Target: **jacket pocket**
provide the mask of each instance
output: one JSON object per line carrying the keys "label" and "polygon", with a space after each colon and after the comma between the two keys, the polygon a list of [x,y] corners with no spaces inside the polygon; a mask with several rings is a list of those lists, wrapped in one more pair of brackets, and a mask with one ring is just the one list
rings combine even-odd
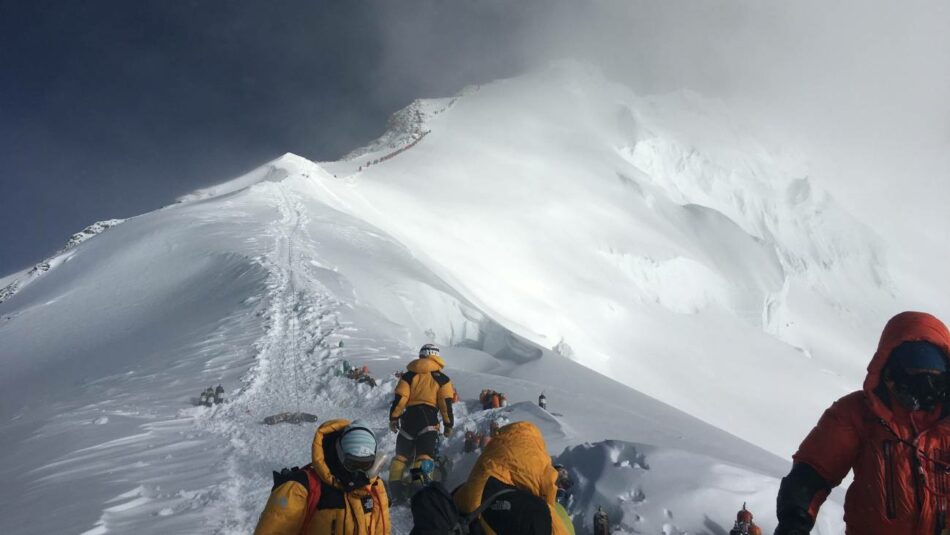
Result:
{"label": "jacket pocket", "polygon": [[884,474],[884,498],[887,518],[892,520],[897,518],[896,508],[895,467],[894,441],[887,440],[882,443],[883,452]]}

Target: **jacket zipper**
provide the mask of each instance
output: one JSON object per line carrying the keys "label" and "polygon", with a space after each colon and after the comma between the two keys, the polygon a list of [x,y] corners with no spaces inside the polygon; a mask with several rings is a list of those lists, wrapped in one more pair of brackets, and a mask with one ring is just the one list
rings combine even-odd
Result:
{"label": "jacket zipper", "polygon": [[912,459],[912,463],[915,500],[918,512],[922,512],[923,502],[922,503],[921,480],[923,469],[918,455],[918,451],[911,451]]}
{"label": "jacket zipper", "polygon": [[[894,475],[893,442],[886,439],[883,443],[883,451],[885,474],[885,502],[887,518],[891,520],[896,519],[896,501],[894,485]],[[915,495],[916,493],[916,472],[915,474]]]}
{"label": "jacket zipper", "polygon": [[914,495],[917,508],[917,513],[914,525],[915,532],[919,528],[922,521],[923,503],[923,495],[921,486],[923,475],[923,468],[920,459],[920,454],[927,455],[918,444],[922,435],[918,435],[911,446],[910,452],[911,456],[912,476],[914,487]]}

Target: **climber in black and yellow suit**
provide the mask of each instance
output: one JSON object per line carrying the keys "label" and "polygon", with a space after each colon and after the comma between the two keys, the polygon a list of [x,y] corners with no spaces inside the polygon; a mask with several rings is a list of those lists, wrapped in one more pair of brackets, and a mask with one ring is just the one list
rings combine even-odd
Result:
{"label": "climber in black and yellow suit", "polygon": [[450,436],[454,425],[452,405],[454,396],[454,388],[449,377],[441,372],[445,365],[439,354],[439,348],[432,344],[426,344],[420,349],[419,357],[407,366],[408,371],[403,374],[395,389],[395,397],[390,412],[390,429],[397,434],[396,454],[390,467],[389,482],[394,502],[407,499],[408,490],[402,481],[408,461],[413,458],[413,470],[424,470],[428,461],[433,461],[439,432],[439,414],[442,418],[442,432],[446,437]]}

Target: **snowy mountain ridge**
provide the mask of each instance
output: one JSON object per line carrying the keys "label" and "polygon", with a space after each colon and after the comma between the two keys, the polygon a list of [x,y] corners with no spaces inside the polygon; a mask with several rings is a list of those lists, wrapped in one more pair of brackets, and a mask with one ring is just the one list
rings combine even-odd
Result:
{"label": "snowy mountain ridge", "polygon": [[[133,218],[72,249],[72,257],[0,305],[0,358],[7,370],[0,386],[0,470],[18,491],[4,493],[0,527],[4,532],[43,533],[80,525],[85,533],[250,532],[269,489],[270,469],[299,464],[309,448],[312,426],[260,426],[264,416],[297,409],[328,417],[360,417],[379,428],[385,451],[393,449],[385,415],[398,371],[425,341],[440,343],[461,397],[460,428],[484,428],[492,418],[532,420],[543,429],[551,454],[569,460],[581,485],[571,508],[580,527],[597,505],[607,506],[622,532],[721,533],[744,500],[769,529],[778,480],[788,468],[787,457],[831,399],[858,387],[881,322],[908,298],[888,259],[891,247],[835,203],[795,154],[764,147],[731,120],[725,107],[690,93],[641,97],[584,66],[568,64],[481,86],[452,99],[420,100],[396,116],[387,135],[339,161],[315,163],[289,153],[236,179],[183,196],[176,204]],[[370,367],[381,386],[354,385],[333,372],[343,360]],[[481,411],[472,398],[488,386],[506,392],[513,405],[499,412]],[[211,408],[193,406],[192,399],[203,388],[222,383],[230,402]],[[451,479],[458,482],[472,462],[457,437],[443,446],[456,465]],[[840,533],[840,506],[828,503],[819,522],[821,534]],[[36,496],[72,506],[39,516]],[[408,532],[408,510],[396,509],[396,532]],[[541,390],[548,396],[551,413],[534,404]]]}
{"label": "snowy mountain ridge", "polygon": [[96,222],[71,236],[66,245],[52,256],[21,273],[16,273],[0,278],[0,304],[9,299],[25,286],[55,267],[69,260],[70,252],[87,240],[123,222],[123,219],[111,219]]}
{"label": "snowy mountain ridge", "polygon": [[393,114],[387,122],[384,134],[366,146],[358,148],[344,156],[341,160],[348,161],[356,160],[367,161],[366,156],[381,152],[398,150],[408,146],[425,136],[428,132],[426,125],[430,119],[450,109],[458,99],[468,93],[475,92],[474,88],[463,91],[459,96],[450,98],[436,99],[419,99]]}

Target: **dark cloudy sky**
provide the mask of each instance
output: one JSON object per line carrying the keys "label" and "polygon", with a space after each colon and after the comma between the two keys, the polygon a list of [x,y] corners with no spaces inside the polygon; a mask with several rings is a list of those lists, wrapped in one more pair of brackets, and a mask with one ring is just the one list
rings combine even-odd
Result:
{"label": "dark cloudy sky", "polygon": [[[0,275],[31,265],[64,244],[70,234],[97,220],[135,215],[171,203],[178,194],[231,177],[288,151],[313,159],[334,159],[381,134],[388,115],[420,96],[445,96],[487,75],[495,77],[517,72],[520,60],[503,51],[512,49],[520,10],[512,9],[508,17],[478,7],[449,9],[446,2],[406,2],[406,10],[419,10],[415,17],[386,3],[345,0],[322,1],[98,0],[90,1],[0,0]],[[401,69],[400,54],[412,68]]]}
{"label": "dark cloudy sky", "polygon": [[590,62],[640,93],[690,89],[725,102],[780,136],[800,143],[817,177],[848,207],[873,221],[881,210],[903,209],[891,200],[921,190],[913,210],[878,230],[898,234],[908,228],[949,228],[950,157],[950,3],[937,0],[830,2],[819,0],[359,0],[0,0],[0,276],[32,264],[63,245],[70,234],[97,220],[136,215],[172,202],[177,195],[233,177],[287,151],[317,160],[334,159],[381,134],[388,116],[415,98],[447,96],[467,85],[518,74],[532,66],[565,57]]}

